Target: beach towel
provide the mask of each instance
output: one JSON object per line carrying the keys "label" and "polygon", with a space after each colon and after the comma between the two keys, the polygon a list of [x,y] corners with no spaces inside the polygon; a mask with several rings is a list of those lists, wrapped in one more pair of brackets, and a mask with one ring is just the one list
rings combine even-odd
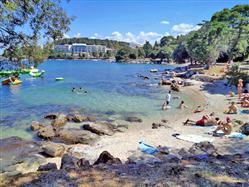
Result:
{"label": "beach towel", "polygon": [[242,139],[246,137],[246,135],[238,132],[233,132],[229,135],[225,135],[225,137],[238,139]]}
{"label": "beach towel", "polygon": [[249,114],[249,110],[240,110],[240,114]]}
{"label": "beach towel", "polygon": [[189,135],[176,135],[175,137],[178,139],[190,142],[196,143],[205,142],[203,141],[213,142],[214,140],[214,139],[209,137],[205,137],[198,135],[191,134]]}
{"label": "beach towel", "polygon": [[153,155],[158,152],[160,151],[156,148],[152,146],[145,144],[141,141],[139,143],[139,148],[142,152]]}

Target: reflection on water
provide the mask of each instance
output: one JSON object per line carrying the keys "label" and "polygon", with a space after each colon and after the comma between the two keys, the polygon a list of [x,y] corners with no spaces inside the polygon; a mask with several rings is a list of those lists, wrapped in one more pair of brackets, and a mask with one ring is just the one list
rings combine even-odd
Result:
{"label": "reflection on water", "polygon": [[[117,118],[122,118],[125,116],[136,115],[144,119],[153,117],[158,118],[174,114],[176,111],[173,106],[170,111],[161,111],[161,105],[165,97],[166,90],[157,86],[156,75],[148,73],[150,69],[155,68],[162,70],[166,68],[166,66],[157,65],[113,64],[107,62],[75,61],[70,60],[60,61],[55,61],[49,60],[38,68],[46,71],[44,78],[31,78],[27,75],[21,75],[22,84],[15,86],[1,86],[1,98],[0,102],[1,106],[0,132],[2,129],[1,137],[6,137],[15,135],[27,137],[27,127],[29,127],[32,120],[42,120],[44,115],[51,112],[61,112],[68,113],[78,111],[81,113],[99,116],[99,118],[113,116]],[[73,87],[87,90],[87,94],[77,94],[71,91]],[[139,74],[153,77],[149,80],[143,80],[135,75]],[[64,81],[55,81],[55,77],[64,77]],[[180,95],[186,102],[190,99],[185,96]],[[178,105],[178,101],[173,99],[172,105]]]}

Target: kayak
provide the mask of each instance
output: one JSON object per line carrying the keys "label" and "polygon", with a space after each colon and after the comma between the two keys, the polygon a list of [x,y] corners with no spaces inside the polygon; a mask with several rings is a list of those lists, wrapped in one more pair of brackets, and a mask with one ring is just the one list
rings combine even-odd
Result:
{"label": "kayak", "polygon": [[33,77],[41,77],[45,72],[46,71],[42,71],[40,72],[30,72],[29,75]]}
{"label": "kayak", "polygon": [[62,77],[58,77],[54,79],[57,81],[60,81],[65,79]]}

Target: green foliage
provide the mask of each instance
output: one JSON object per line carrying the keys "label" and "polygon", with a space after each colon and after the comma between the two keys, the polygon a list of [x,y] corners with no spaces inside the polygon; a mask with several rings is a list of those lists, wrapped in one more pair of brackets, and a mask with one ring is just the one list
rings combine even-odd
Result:
{"label": "green foliage", "polygon": [[235,65],[231,67],[231,68],[226,74],[228,81],[229,84],[232,85],[237,86],[239,78],[240,79],[242,79],[244,83],[244,84],[249,83],[249,75],[248,77],[247,73],[241,72],[238,65]]}
{"label": "green foliage", "polygon": [[147,42],[143,45],[143,48],[145,55],[146,58],[150,56],[148,55],[151,55],[153,48],[151,44],[150,45],[149,41],[145,41]]}
{"label": "green foliage", "polygon": [[[60,0],[7,0],[9,1],[3,0],[5,1],[0,1],[0,41],[1,45],[0,48],[8,48],[9,57],[15,56],[15,54],[11,55],[11,53],[16,53],[16,48],[20,48],[20,46],[28,45],[32,45],[33,41],[39,39],[39,37],[56,39],[58,38],[62,38],[63,34],[69,30],[69,25],[73,18],[68,17],[60,6]],[[24,26],[29,28],[25,30],[22,29]],[[40,56],[39,50],[36,55]],[[37,59],[41,59],[39,56]]]}

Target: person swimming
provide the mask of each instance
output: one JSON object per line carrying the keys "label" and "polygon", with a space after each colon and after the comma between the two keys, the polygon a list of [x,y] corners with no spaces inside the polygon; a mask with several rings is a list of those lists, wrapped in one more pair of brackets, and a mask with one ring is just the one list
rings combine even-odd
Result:
{"label": "person swimming", "polygon": [[74,92],[75,92],[76,89],[73,87],[71,91]]}
{"label": "person swimming", "polygon": [[179,107],[177,108],[181,109],[188,108],[188,106],[184,104],[186,103],[182,100],[180,103]]}

